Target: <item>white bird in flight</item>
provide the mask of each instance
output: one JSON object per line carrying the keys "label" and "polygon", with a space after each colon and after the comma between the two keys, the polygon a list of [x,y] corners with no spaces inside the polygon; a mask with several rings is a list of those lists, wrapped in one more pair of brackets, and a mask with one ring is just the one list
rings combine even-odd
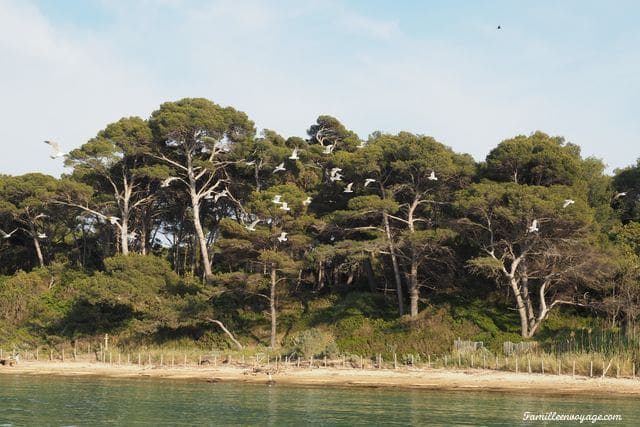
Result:
{"label": "white bird in flight", "polygon": [[532,224],[528,227],[527,231],[530,233],[533,232],[537,232],[539,231],[538,226],[538,222],[535,218],[532,222]]}
{"label": "white bird in flight", "polygon": [[286,232],[281,232],[280,236],[277,239],[278,241],[283,242],[288,240],[286,236],[287,236],[288,233]]}
{"label": "white bird in flight", "polygon": [[298,160],[299,158],[298,153],[298,149],[296,146],[293,151],[289,158],[289,159],[294,160]]}
{"label": "white bird in flight", "polygon": [[15,229],[9,233],[7,233],[4,231],[0,229],[0,235],[1,235],[3,239],[8,239],[19,229],[17,228]]}
{"label": "white bird in flight", "polygon": [[352,190],[353,182],[352,182],[350,183],[349,183],[343,192],[346,193],[353,193],[353,188]]}
{"label": "white bird in flight", "polygon": [[623,197],[627,195],[627,192],[619,192],[615,194],[614,199],[615,200],[621,197]]}
{"label": "white bird in flight", "polygon": [[565,208],[566,208],[570,205],[571,205],[575,203],[575,201],[571,199],[565,199],[562,207]]}
{"label": "white bird in flight", "polygon": [[48,236],[44,233],[38,233],[37,236],[38,239],[46,239],[47,237]]}
{"label": "white bird in flight", "polygon": [[287,202],[282,202],[280,208],[280,209],[285,211],[289,211],[291,210],[290,207],[289,207]]}
{"label": "white bird in flight", "polygon": [[256,219],[249,225],[244,227],[248,230],[251,231],[255,231],[255,228],[257,224],[261,221],[260,219]]}
{"label": "white bird in flight", "polygon": [[364,187],[366,187],[370,184],[376,181],[375,179],[368,178],[365,180]]}
{"label": "white bird in flight", "polygon": [[335,167],[331,169],[330,174],[330,181],[339,181],[342,179],[343,175],[342,176],[339,172],[343,171],[341,170],[343,169]]}
{"label": "white bird in flight", "polygon": [[55,159],[63,157],[66,153],[62,152],[58,143],[51,141],[45,140],[44,142],[52,147],[53,153],[50,157],[51,159]]}
{"label": "white bird in flight", "polygon": [[438,179],[435,174],[435,171],[432,170],[431,174],[429,175],[428,179],[433,181],[437,181]]}
{"label": "white bird in flight", "polygon": [[170,183],[180,178],[171,176],[162,181],[161,186],[163,188],[169,187]]}
{"label": "white bird in flight", "polygon": [[279,195],[275,195],[271,201],[275,204],[282,204],[281,197],[283,196]]}
{"label": "white bird in flight", "polygon": [[284,167],[284,162],[281,162],[275,169],[274,167],[273,173],[277,173],[277,172],[286,170],[285,165]]}
{"label": "white bird in flight", "polygon": [[303,205],[307,206],[307,205],[311,204],[312,200],[312,198],[311,197],[307,197],[303,202]]}

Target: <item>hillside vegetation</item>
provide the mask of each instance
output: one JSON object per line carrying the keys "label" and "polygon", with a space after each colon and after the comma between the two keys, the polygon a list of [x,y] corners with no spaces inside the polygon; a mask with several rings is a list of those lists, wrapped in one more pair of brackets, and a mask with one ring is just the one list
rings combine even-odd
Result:
{"label": "hillside vegetation", "polygon": [[115,344],[127,347],[176,345],[226,350],[237,346],[216,322],[220,322],[244,347],[282,349],[304,355],[341,354],[439,353],[449,351],[455,338],[482,341],[491,349],[500,350],[503,341],[537,340],[551,350],[604,351],[640,348],[635,321],[640,312],[640,163],[606,176],[601,160],[581,156],[579,146],[539,131],[499,142],[481,163],[427,136],[403,132],[393,135],[375,132],[364,141],[333,117],[320,115],[304,137],[285,138],[266,128],[257,135],[253,122],[242,112],[198,97],[163,103],[149,118],[127,117],[110,124],[77,149],[61,156],[70,173],[57,178],[35,172],[20,176],[0,175],[0,345],[24,348],[100,339],[107,332]]}

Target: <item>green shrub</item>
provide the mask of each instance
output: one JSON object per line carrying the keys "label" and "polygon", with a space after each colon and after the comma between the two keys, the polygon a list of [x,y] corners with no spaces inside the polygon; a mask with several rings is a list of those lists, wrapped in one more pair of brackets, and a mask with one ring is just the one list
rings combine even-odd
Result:
{"label": "green shrub", "polygon": [[338,353],[338,348],[336,344],[334,334],[317,328],[313,328],[296,333],[289,337],[285,345],[288,353],[290,354],[308,358],[312,356],[317,357],[335,357]]}

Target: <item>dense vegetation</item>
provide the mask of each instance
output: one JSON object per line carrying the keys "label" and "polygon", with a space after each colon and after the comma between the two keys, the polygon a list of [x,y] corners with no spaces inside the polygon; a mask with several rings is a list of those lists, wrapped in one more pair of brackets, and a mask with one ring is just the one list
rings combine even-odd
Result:
{"label": "dense vegetation", "polygon": [[223,325],[245,346],[283,347],[304,353],[338,352],[383,353],[391,351],[433,352],[447,350],[455,337],[484,341],[497,348],[503,340],[535,339],[555,343],[559,337],[583,337],[597,328],[637,346],[636,319],[640,313],[640,163],[607,176],[601,160],[582,157],[578,146],[540,132],[501,141],[481,164],[427,136],[404,132],[394,135],[375,132],[364,141],[333,117],[321,116],[309,127],[307,138],[285,138],[267,129],[259,134],[245,113],[200,98],[163,103],[147,120],[131,116],[108,125],[89,141],[63,157],[72,172],[59,179],[38,173],[0,178],[0,343],[27,346],[65,342],[111,333],[117,342],[135,346],[172,342],[222,348],[235,345],[218,325]]}

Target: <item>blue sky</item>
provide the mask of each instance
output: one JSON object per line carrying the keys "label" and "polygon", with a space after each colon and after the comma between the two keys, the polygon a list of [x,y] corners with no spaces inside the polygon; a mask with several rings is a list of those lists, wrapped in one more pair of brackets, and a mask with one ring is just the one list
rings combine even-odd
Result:
{"label": "blue sky", "polygon": [[145,118],[163,102],[196,95],[243,110],[262,128],[274,129],[285,136],[302,136],[319,114],[332,114],[364,138],[373,131],[396,132],[402,130],[433,136],[460,152],[469,152],[479,161],[502,139],[541,130],[580,145],[584,155],[602,158],[611,169],[633,164],[639,156],[640,96],[640,28],[635,24],[640,17],[640,3],[630,1],[600,2],[578,1],[322,1],[56,0],[0,0],[0,107],[3,154],[0,158],[0,173],[18,174],[36,170],[57,175],[64,171],[60,161],[50,160],[42,139],[57,139],[66,150],[79,146],[105,126],[123,116],[137,115]]}

